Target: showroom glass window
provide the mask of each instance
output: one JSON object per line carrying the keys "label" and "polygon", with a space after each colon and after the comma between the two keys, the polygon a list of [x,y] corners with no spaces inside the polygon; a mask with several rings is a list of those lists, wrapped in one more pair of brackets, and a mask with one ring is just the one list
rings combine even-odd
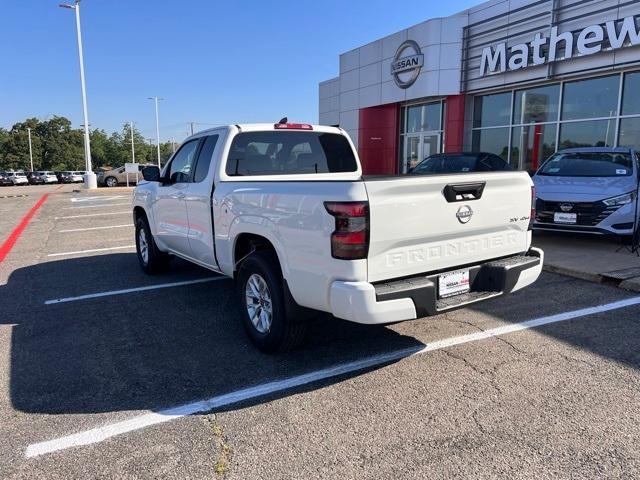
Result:
{"label": "showroom glass window", "polygon": [[640,150],[640,72],[626,73],[624,77],[621,111],[622,116],[619,127],[618,145],[632,147]]}
{"label": "showroom glass window", "polygon": [[[499,155],[515,168],[531,171],[536,170],[542,162],[557,150],[563,148],[601,146],[605,147],[624,146],[640,148],[640,94],[640,72],[630,72],[523,89],[475,97],[474,102],[472,146],[474,151],[485,151]],[[506,105],[511,105],[509,109],[505,112]]]}

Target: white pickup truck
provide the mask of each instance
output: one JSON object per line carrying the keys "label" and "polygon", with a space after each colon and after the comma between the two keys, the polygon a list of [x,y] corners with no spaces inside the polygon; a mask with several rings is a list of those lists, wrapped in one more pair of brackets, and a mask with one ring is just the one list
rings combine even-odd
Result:
{"label": "white pickup truck", "polygon": [[530,221],[533,216],[533,184],[526,172],[509,171],[440,175],[364,176],[350,137],[341,128],[279,122],[275,124],[232,125],[203,131],[187,139],[162,170],[149,166],[142,171],[145,179],[134,191],[133,207],[137,252],[142,269],[151,274],[166,269],[171,254],[235,279],[246,332],[259,349],[269,352],[293,347],[301,340],[308,319],[318,312],[327,312],[339,318],[365,324],[385,324],[433,315],[521,289],[537,279],[542,269],[543,251],[531,247]]}

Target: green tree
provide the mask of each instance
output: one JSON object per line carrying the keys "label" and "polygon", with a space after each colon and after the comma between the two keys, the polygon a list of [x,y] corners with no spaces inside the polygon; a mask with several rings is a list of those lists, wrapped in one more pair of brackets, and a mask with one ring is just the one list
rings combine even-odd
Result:
{"label": "green tree", "polygon": [[92,163],[92,168],[95,169],[109,164],[108,159],[108,148],[109,138],[106,132],[102,129],[95,129],[90,132],[90,140]]}
{"label": "green tree", "polygon": [[27,128],[32,128],[32,142],[34,161],[34,168],[36,168],[42,148],[40,140],[37,135],[36,131],[40,124],[38,118],[31,118],[12,126],[10,131],[6,132],[4,140],[1,144],[2,150],[0,153],[0,167],[4,169],[19,169],[28,170],[30,166],[28,136]]}
{"label": "green tree", "polygon": [[82,169],[84,165],[84,148],[82,131],[78,129],[72,130],[70,121],[63,117],[55,116],[44,122],[40,122],[36,129],[36,133],[42,142],[41,169],[51,170],[70,169]]}
{"label": "green tree", "polygon": [[[71,128],[71,123],[66,117],[54,116],[52,118],[42,121],[36,118],[29,118],[12,126],[10,130],[0,128],[0,170],[11,169],[21,169],[28,170],[30,166],[27,128],[31,128],[34,166],[34,170],[84,170],[85,163],[84,154],[84,130]],[[131,160],[131,128],[129,124],[124,124],[120,132],[107,133],[104,129],[95,129],[90,132],[92,167],[97,168],[103,166],[118,167]],[[150,163],[157,164],[157,153],[155,145],[149,145],[134,124],[133,133],[133,141],[135,148],[135,161],[142,164]],[[174,152],[171,142],[165,142],[160,144],[161,163],[165,164]]]}

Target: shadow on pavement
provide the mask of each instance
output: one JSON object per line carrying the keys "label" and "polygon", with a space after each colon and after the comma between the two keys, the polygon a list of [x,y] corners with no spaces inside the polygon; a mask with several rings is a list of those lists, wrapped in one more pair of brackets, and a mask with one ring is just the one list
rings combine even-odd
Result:
{"label": "shadow on pavement", "polygon": [[[549,273],[544,273],[535,284],[513,294],[471,306],[469,310],[501,320],[506,324],[515,323],[595,306],[608,304],[639,295],[610,286],[584,281]],[[640,369],[640,351],[637,347],[637,340],[640,336],[640,307],[635,305],[535,327],[535,331],[566,344],[577,350],[592,353],[635,369]]]}
{"label": "shadow on pavement", "polygon": [[[244,333],[237,310],[233,282],[228,280],[45,306],[45,300],[96,292],[212,276],[210,272],[177,260],[169,274],[153,278],[140,274],[135,254],[114,254],[48,262],[18,269],[11,273],[7,285],[0,287],[0,298],[9,300],[2,323],[12,324],[11,343],[11,398],[14,408],[24,412],[53,414],[74,413],[95,413],[166,408],[380,353],[422,346],[414,337],[403,336],[388,328],[363,326],[328,318],[313,325],[306,344],[300,350],[272,356],[262,354],[251,345]],[[335,383],[346,377],[323,382]]]}

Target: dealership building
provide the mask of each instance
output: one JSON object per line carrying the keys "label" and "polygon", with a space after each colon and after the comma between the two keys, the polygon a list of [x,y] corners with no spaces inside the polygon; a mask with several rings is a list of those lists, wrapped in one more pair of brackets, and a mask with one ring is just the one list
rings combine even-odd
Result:
{"label": "dealership building", "polygon": [[449,17],[428,20],[340,55],[338,77],[319,83],[319,120],[321,124],[337,125],[348,131],[358,149],[365,173],[375,174],[403,172],[431,154],[443,152],[481,151],[495,153],[518,169],[535,170],[543,160],[558,149],[580,146],[640,146],[640,2],[619,0],[493,0]]}

